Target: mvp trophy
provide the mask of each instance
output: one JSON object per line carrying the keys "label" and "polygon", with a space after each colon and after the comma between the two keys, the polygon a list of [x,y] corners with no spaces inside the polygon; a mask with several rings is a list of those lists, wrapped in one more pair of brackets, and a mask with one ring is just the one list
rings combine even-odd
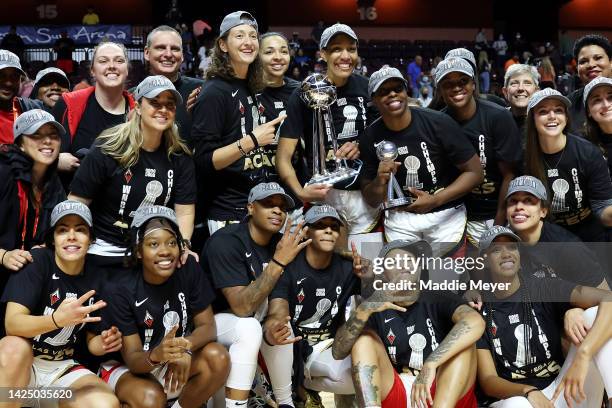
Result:
{"label": "mvp trophy", "polygon": [[329,107],[335,102],[337,96],[335,87],[327,79],[324,75],[316,73],[309,76],[302,82],[300,96],[309,108],[313,109],[313,147],[312,151],[313,177],[305,184],[328,184],[332,186],[352,178],[351,185],[359,174],[359,170],[349,167],[344,159],[335,158],[335,168],[329,170],[326,165],[326,155],[325,140],[329,138],[335,155],[338,149],[338,144]]}
{"label": "mvp trophy", "polygon": [[[413,200],[411,197],[405,197],[399,184],[392,171],[388,184],[387,193],[387,199],[383,204],[384,211],[391,209],[412,204]],[[377,156],[380,161],[394,161],[398,155],[398,150],[396,145],[393,142],[384,140],[376,145],[376,152]]]}

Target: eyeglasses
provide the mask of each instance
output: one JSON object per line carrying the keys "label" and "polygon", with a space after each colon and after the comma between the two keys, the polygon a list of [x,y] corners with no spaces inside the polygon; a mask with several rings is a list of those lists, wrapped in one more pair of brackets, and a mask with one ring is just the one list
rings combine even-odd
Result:
{"label": "eyeglasses", "polygon": [[341,228],[341,225],[337,222],[327,222],[321,221],[310,225],[310,229],[311,228],[315,230],[324,230],[330,227],[332,231],[339,232]]}
{"label": "eyeglasses", "polygon": [[472,81],[469,77],[462,77],[462,78],[456,81],[452,81],[448,80],[442,82],[442,87],[447,90],[453,89],[457,87],[464,88]]}
{"label": "eyeglasses", "polygon": [[382,87],[378,89],[375,93],[376,98],[377,97],[384,97],[393,92],[397,94],[401,93],[405,90],[405,86],[401,84],[396,85],[398,86],[392,87]]}
{"label": "eyeglasses", "polygon": [[148,99],[149,104],[156,110],[160,110],[165,107],[167,110],[172,112],[176,111],[176,104],[174,101],[170,101],[163,103],[157,101],[153,99],[149,100]]}

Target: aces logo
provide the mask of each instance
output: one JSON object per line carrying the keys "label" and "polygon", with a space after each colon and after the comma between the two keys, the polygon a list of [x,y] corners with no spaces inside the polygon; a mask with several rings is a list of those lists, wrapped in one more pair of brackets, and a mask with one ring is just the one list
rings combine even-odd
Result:
{"label": "aces logo", "polygon": [[59,288],[57,290],[53,292],[50,296],[50,302],[51,306],[55,304],[56,302],[60,300]]}
{"label": "aces logo", "polygon": [[147,310],[144,318],[144,322],[149,328],[153,326],[154,320],[150,313]]}

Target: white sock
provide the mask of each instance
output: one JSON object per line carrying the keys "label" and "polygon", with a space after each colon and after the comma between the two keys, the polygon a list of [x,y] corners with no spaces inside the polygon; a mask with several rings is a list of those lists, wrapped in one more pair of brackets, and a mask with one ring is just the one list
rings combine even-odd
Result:
{"label": "white sock", "polygon": [[175,401],[173,405],[172,404],[171,408],[182,408],[182,407],[179,402],[178,400],[176,401]]}
{"label": "white sock", "polygon": [[225,399],[226,403],[226,408],[246,408],[248,400],[234,400],[227,398]]}

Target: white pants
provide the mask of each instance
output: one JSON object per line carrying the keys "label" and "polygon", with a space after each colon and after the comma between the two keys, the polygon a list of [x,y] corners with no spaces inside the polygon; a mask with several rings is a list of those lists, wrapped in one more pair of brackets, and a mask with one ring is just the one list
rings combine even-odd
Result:
{"label": "white pants", "polygon": [[377,224],[380,213],[380,207],[374,208],[368,205],[363,198],[360,190],[340,190],[331,188],[325,199],[325,203],[335,208],[338,212],[346,221],[348,230],[348,234],[359,234],[371,232]]}
{"label": "white pants", "polygon": [[384,221],[387,241],[391,241],[401,239],[411,241],[421,239],[425,240],[432,245],[433,256],[442,256],[446,254],[460,242],[465,231],[467,218],[465,206],[462,204],[456,207],[430,213],[423,214],[419,214],[396,210],[388,211]]}
{"label": "white pants", "polygon": [[494,219],[488,219],[490,220],[472,221],[468,221],[466,233],[468,241],[477,249],[479,245],[480,238],[484,232],[491,228],[494,224]]}
{"label": "white pants", "polygon": [[332,351],[331,346],[334,339],[329,339],[314,346],[313,352],[309,357],[306,363],[304,372],[305,376],[304,383],[305,387],[312,390],[346,395],[355,394],[355,391],[351,375],[351,357],[349,356],[341,360],[335,360],[332,355]]}
{"label": "white pants", "polygon": [[[68,388],[75,382],[81,378],[88,375],[96,375],[83,367],[73,369],[80,365],[75,360],[51,361],[35,357],[31,369],[31,373],[28,388],[46,388],[51,387]],[[23,404],[33,408],[54,408],[58,406],[58,400],[42,399],[38,400],[32,399]]]}
{"label": "white pants", "polygon": [[208,219],[207,224],[210,236],[212,236],[215,232],[224,227],[231,224],[235,224],[241,222],[237,220],[221,221],[216,220]]}
{"label": "white pants", "polygon": [[[580,404],[574,402],[572,407],[581,408],[597,408],[601,406],[604,386],[609,396],[612,395],[612,340],[608,340],[590,362],[584,385],[584,389],[587,399]],[[548,399],[552,398],[554,392],[566,373],[570,367],[576,355],[577,349],[575,345],[571,345],[569,352],[557,378],[547,387],[542,392]],[[532,406],[526,398],[522,397],[512,397],[507,399],[495,402],[489,407],[498,408],[532,408]],[[584,311],[584,317],[587,327],[591,327],[595,319],[598,307],[594,307]],[[555,408],[568,408],[562,392],[554,403]]]}

